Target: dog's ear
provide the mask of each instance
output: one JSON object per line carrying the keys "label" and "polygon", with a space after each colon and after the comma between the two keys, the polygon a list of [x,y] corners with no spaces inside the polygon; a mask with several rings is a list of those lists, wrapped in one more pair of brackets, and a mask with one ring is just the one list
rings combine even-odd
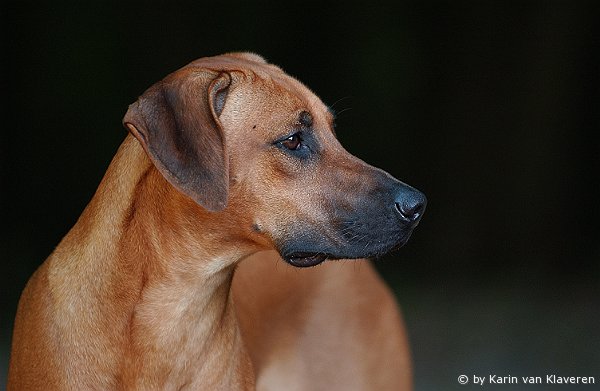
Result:
{"label": "dog's ear", "polygon": [[229,172],[224,133],[219,118],[223,110],[231,81],[231,76],[227,73],[216,74],[215,72],[194,70],[183,77],[169,77],[151,87],[134,103],[130,106],[123,120],[125,127],[138,139],[158,170],[171,184],[209,211],[219,211],[225,208],[227,202],[229,186]]}

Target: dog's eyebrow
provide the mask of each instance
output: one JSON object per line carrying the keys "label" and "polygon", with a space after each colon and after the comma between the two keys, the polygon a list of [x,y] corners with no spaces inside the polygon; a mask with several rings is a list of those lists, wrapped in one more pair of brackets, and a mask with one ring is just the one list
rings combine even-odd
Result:
{"label": "dog's eyebrow", "polygon": [[336,125],[336,120],[337,116],[335,110],[330,106],[326,106],[329,116],[328,121],[329,119],[329,124],[335,136],[336,133],[335,131]]}
{"label": "dog's eyebrow", "polygon": [[326,106],[327,110],[331,116],[333,121],[334,120],[336,119],[336,112],[334,108],[330,106]]}
{"label": "dog's eyebrow", "polygon": [[308,128],[310,128],[313,124],[313,120],[312,116],[309,112],[305,111],[303,111],[299,114],[298,123],[302,126]]}

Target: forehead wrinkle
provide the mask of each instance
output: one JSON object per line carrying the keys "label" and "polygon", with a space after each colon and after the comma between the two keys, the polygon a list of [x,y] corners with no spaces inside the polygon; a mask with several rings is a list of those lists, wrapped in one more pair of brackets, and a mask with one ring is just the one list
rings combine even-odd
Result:
{"label": "forehead wrinkle", "polygon": [[251,70],[252,76],[252,81],[259,81],[266,87],[278,95],[284,95],[289,105],[295,109],[290,111],[288,121],[291,123],[298,123],[302,111],[307,111],[311,116],[314,124],[318,122],[323,121],[332,127],[334,116],[328,111],[327,107],[313,91],[301,82],[286,73],[278,67],[268,68],[259,67],[260,69]]}

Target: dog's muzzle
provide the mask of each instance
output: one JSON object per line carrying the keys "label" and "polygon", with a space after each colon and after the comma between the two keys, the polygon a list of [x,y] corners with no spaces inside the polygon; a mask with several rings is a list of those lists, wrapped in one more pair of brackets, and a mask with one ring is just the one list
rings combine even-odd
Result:
{"label": "dog's muzzle", "polygon": [[279,247],[280,252],[285,261],[296,267],[306,267],[315,266],[326,260],[366,258],[378,257],[400,248],[407,242],[411,235],[413,230],[418,224],[426,208],[427,200],[423,193],[399,181],[395,181],[384,188],[374,197],[354,208],[347,208],[346,212],[342,212],[342,206],[331,208],[336,210],[336,219],[332,219],[331,223],[320,226],[306,225],[291,238],[283,241]]}

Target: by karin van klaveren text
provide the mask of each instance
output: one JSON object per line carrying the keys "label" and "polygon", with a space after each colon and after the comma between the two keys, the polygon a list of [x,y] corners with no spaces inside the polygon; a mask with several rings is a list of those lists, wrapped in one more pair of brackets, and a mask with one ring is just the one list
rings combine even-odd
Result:
{"label": "by karin van klaveren text", "polygon": [[463,385],[470,384],[484,385],[507,384],[545,384],[549,385],[578,384],[596,384],[596,380],[594,376],[565,376],[554,374],[549,374],[542,376],[522,376],[502,375],[490,374],[481,376],[475,375],[460,375],[458,378],[458,382]]}

